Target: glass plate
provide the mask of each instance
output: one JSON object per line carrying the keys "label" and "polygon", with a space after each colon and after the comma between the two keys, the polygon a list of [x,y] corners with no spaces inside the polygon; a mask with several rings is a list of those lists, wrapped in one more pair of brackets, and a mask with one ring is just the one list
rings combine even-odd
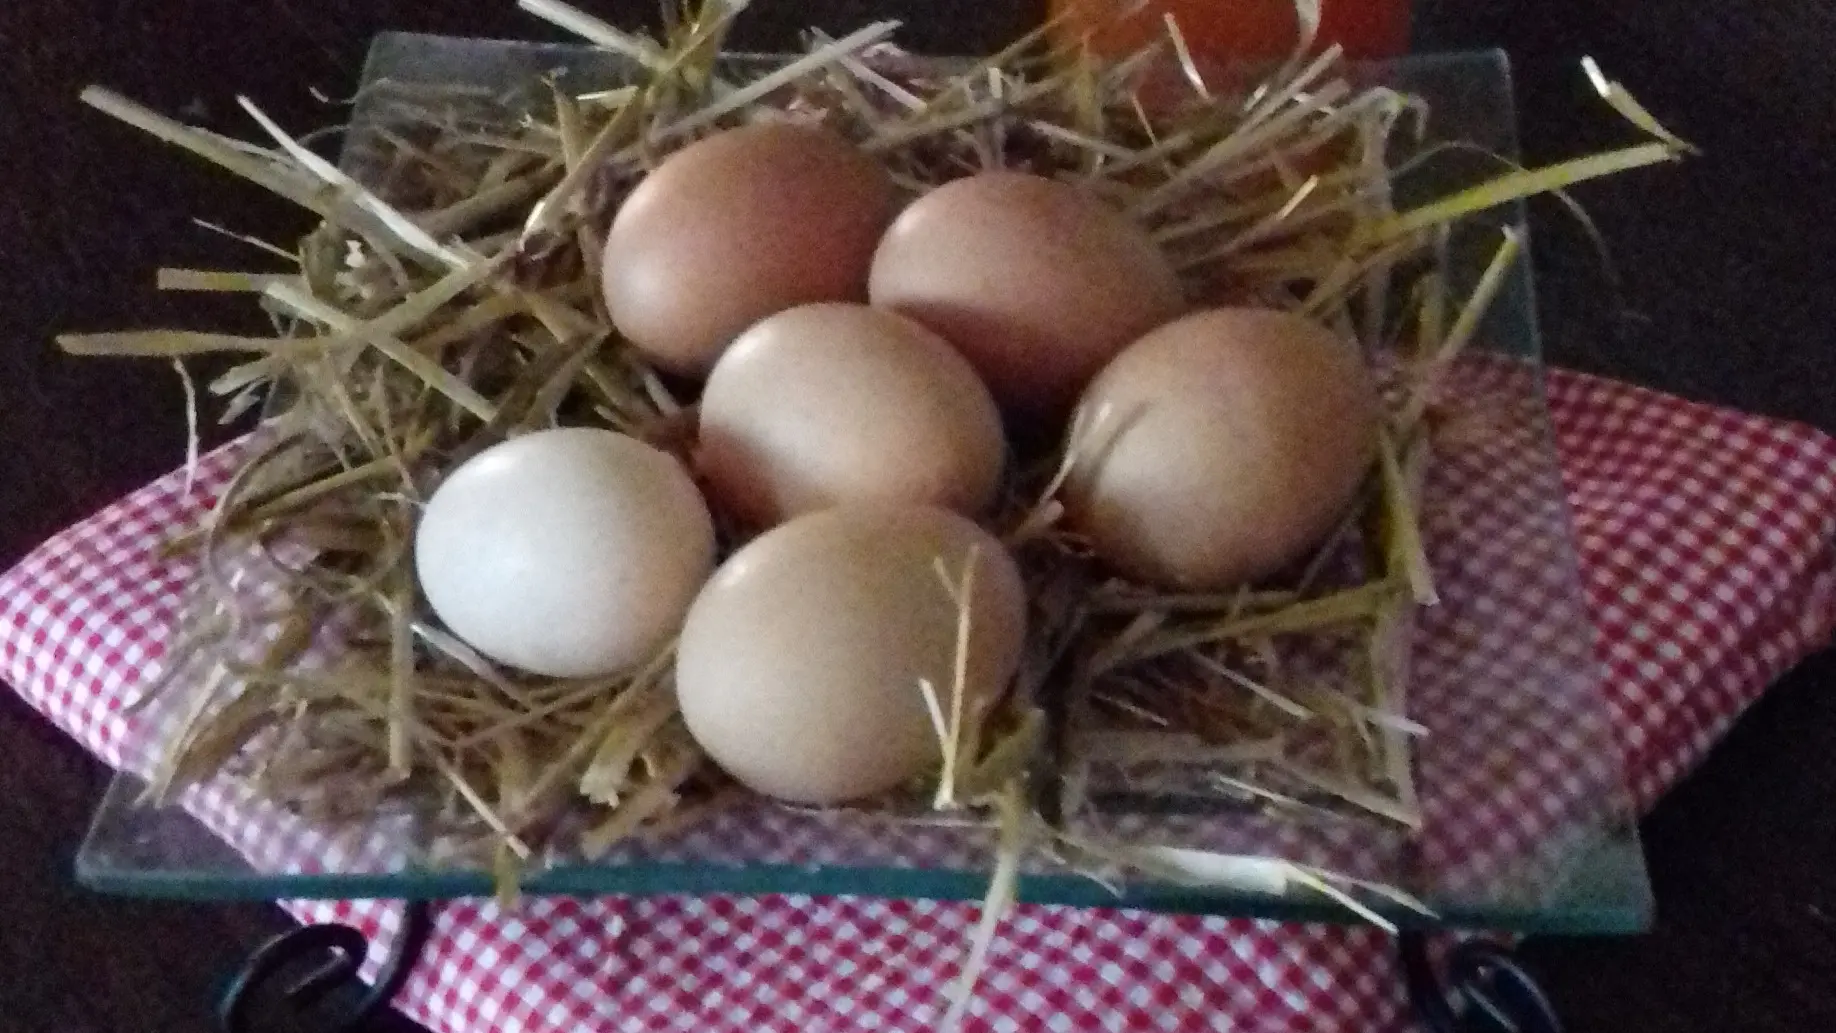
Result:
{"label": "glass plate", "polygon": [[[1424,528],[1443,603],[1421,612],[1408,651],[1410,716],[1428,729],[1415,748],[1415,781],[1424,824],[1414,833],[1373,819],[1280,819],[1218,804],[1177,809],[1114,801],[1075,818],[1081,827],[1140,842],[1288,859],[1403,889],[1434,909],[1433,919],[1381,902],[1372,907],[1401,924],[1464,925],[1527,931],[1630,932],[1648,924],[1651,900],[1617,745],[1592,654],[1592,632],[1581,598],[1562,484],[1548,430],[1528,262],[1518,263],[1460,374],[1458,397],[1476,431],[1438,443],[1424,505]],[[381,814],[356,829],[325,830],[267,803],[228,777],[189,789],[174,806],[145,806],[141,776],[123,772],[109,788],[76,862],[82,883],[111,893],[192,898],[439,898],[491,892],[488,865],[430,856],[404,820]],[[538,894],[781,892],[976,899],[985,892],[992,861],[992,834],[983,827],[909,823],[851,812],[802,813],[760,801],[734,807],[665,842],[627,845],[593,863],[559,850],[524,875],[523,891]],[[580,92],[617,84],[626,69],[617,58],[587,48],[389,34],[372,49],[344,163],[359,178],[371,173],[362,144],[394,92],[428,84],[475,86],[503,101],[509,88],[558,71]],[[1230,891],[1137,878],[1105,886],[1036,856],[1023,867],[1020,896],[1028,901],[1294,919],[1346,920],[1350,912],[1311,891],[1253,877]],[[1498,155],[1516,154],[1509,72],[1502,53],[1420,56],[1354,71],[1363,81],[1392,84],[1427,99],[1431,140],[1461,140]],[[1449,241],[1457,298],[1471,288],[1505,225],[1522,225],[1522,208],[1511,206],[1465,224]],[[1474,149],[1471,163],[1439,162],[1431,187],[1440,192],[1497,166]]]}

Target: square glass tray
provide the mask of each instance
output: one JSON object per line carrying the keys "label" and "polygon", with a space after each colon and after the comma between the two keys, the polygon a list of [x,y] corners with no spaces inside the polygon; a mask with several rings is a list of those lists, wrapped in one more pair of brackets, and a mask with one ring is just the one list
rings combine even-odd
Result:
{"label": "square glass tray", "polygon": [[[1433,918],[1370,897],[1371,907],[1401,925],[1469,926],[1536,932],[1632,933],[1649,924],[1651,899],[1621,759],[1592,652],[1592,631],[1581,596],[1563,488],[1548,428],[1528,262],[1518,262],[1475,342],[1460,396],[1488,433],[1438,446],[1424,501],[1424,528],[1442,602],[1421,612],[1408,651],[1410,717],[1428,730],[1414,746],[1415,783],[1424,824],[1414,832],[1379,820],[1278,818],[1224,805],[1178,809],[1121,806],[1086,816],[1086,825],[1129,841],[1292,860],[1402,889],[1432,908]],[[227,777],[188,790],[171,806],[144,805],[142,775],[123,771],[108,789],[76,861],[79,881],[107,893],[184,898],[439,898],[488,894],[494,885],[488,865],[432,858],[410,825],[382,814],[355,828],[323,829],[266,802]],[[593,862],[558,849],[522,875],[522,891],[535,894],[690,893],[802,893],[979,899],[987,888],[995,838],[985,827],[905,823],[853,812],[809,814],[761,802],[741,804],[662,842],[622,845]],[[393,89],[431,84],[471,86],[499,94],[557,71],[576,92],[616,85],[628,68],[616,57],[590,48],[388,34],[373,45],[346,155],[346,168],[363,176],[362,140]],[[1510,78],[1502,53],[1425,55],[1353,70],[1360,81],[1393,85],[1427,101],[1429,140],[1471,143],[1470,162],[1455,153],[1414,189],[1444,192],[1498,166],[1478,153],[1516,154]],[[1204,888],[1139,876],[1103,885],[1039,855],[1024,864],[1019,896],[1028,901],[1302,920],[1348,920],[1351,912],[1308,889],[1256,877],[1233,889]],[[1523,226],[1523,209],[1515,204],[1467,221],[1449,240],[1454,297],[1470,291],[1505,226]]]}

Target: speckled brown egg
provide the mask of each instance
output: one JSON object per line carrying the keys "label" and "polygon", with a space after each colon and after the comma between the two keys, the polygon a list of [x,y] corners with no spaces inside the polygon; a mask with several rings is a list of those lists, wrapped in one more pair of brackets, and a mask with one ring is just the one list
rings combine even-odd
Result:
{"label": "speckled brown egg", "polygon": [[970,365],[936,334],[895,313],[856,304],[827,303],[798,307],[767,318],[742,334],[716,364],[702,397],[696,467],[721,508],[754,526],[769,526],[794,515],[844,502],[925,502],[973,514],[993,498],[1004,463],[1004,433],[995,403]]}
{"label": "speckled brown egg", "polygon": [[1002,404],[1026,414],[1058,413],[1070,406],[1089,379],[1128,343],[1183,312],[1183,297],[1172,267],[1146,233],[1114,208],[1079,187],[1028,174],[1007,171],[982,173],[946,184],[915,200],[891,225],[874,256],[870,300],[916,319],[952,342],[980,372]]}
{"label": "speckled brown egg", "polygon": [[1152,332],[1122,352],[1092,383],[1079,404],[1085,421],[1098,421],[1078,454],[1065,493],[1068,526],[1089,536],[1100,556],[1126,575],[1171,589],[1219,590],[1266,576],[1295,560],[1329,533],[1355,497],[1375,458],[1382,409],[1369,369],[1353,343],[1300,316],[1262,309],[1216,309],[1196,313]]}
{"label": "speckled brown egg", "polygon": [[678,374],[703,375],[733,338],[754,322],[787,308],[818,301],[865,300],[868,274],[877,240],[892,214],[893,192],[888,176],[869,157],[834,132],[817,127],[772,123],[727,130],[691,145],[667,158],[634,189],[617,213],[607,234],[603,263],[603,293],[615,328],[656,365]]}
{"label": "speckled brown egg", "polygon": [[922,679],[935,686],[947,711],[958,651],[958,609],[935,570],[938,562],[956,579],[974,555],[964,700],[969,709],[997,699],[1017,670],[1025,633],[1025,593],[1016,565],[997,540],[961,515],[932,507],[855,505],[831,508],[793,519],[744,546],[717,571],[690,608],[679,644],[676,679],[682,714],[692,735],[718,765],[757,792],[792,801],[822,805],[876,795],[914,779],[939,762],[942,749],[919,686]]}

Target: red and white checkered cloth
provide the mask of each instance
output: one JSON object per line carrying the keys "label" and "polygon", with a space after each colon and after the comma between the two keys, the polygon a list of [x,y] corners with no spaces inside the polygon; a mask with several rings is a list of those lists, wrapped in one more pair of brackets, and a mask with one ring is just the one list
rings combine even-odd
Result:
{"label": "red and white checkered cloth", "polygon": [[[1613,722],[1638,804],[1647,805],[1689,768],[1768,682],[1825,639],[1836,620],[1836,442],[1811,429],[1769,422],[1581,375],[1550,373],[1549,405]],[[525,900],[507,913],[491,902],[457,901],[439,908],[433,939],[399,1003],[411,1016],[444,1033],[576,1031],[932,1030],[977,912],[967,904],[849,898],[671,897]],[[1376,930],[1031,905],[1018,908],[996,942],[969,1025],[977,1030],[1110,1030],[1383,1031],[1407,1026],[1405,998],[1388,937]],[[185,572],[159,560],[153,546],[192,506],[177,475],[163,479],[51,541],[0,580],[0,675],[60,726],[111,763],[121,764],[129,735],[120,707],[158,662]],[[386,902],[293,902],[287,906],[304,921],[345,921],[386,942],[400,911]]]}

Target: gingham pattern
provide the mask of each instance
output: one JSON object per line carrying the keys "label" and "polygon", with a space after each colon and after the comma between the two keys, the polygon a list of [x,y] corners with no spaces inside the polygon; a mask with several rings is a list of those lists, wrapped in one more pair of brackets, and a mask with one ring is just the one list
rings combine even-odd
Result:
{"label": "gingham pattern", "polygon": [[1567,376],[1552,380],[1556,441],[1563,458],[1579,551],[1586,561],[1585,587],[1596,623],[1616,732],[1625,747],[1630,785],[1641,806],[1648,806],[1683,774],[1724,731],[1756,692],[1824,640],[1835,617],[1836,478],[1829,439],[1800,427],[1781,425],[1702,405],[1660,398],[1600,379]]}
{"label": "gingham pattern", "polygon": [[[1577,375],[1550,375],[1550,406],[1612,718],[1638,800],[1646,804],[1692,764],[1741,708],[1789,663],[1822,642],[1836,616],[1836,443],[1807,428],[1779,425]],[[433,943],[399,1003],[414,1017],[445,1033],[551,1030],[930,1030],[976,913],[970,906],[929,902],[771,897],[529,899],[507,914],[488,902],[457,901],[440,908]],[[1385,937],[1372,930],[1027,905],[1004,926],[971,1017],[971,1029],[1382,1030],[1404,1026],[1401,983]],[[103,758],[119,765],[129,729],[119,708],[153,664],[186,571],[154,560],[150,546],[187,506],[175,477],[161,481],[51,541],[0,581],[0,672],[36,706]],[[1508,771],[1523,784],[1466,791],[1493,831],[1477,843],[1509,843],[1590,799],[1588,767],[1554,770],[1528,762]],[[346,920],[385,941],[399,912],[382,902],[290,902],[302,921]],[[1505,656],[1561,646],[1533,624],[1500,645]],[[1501,813],[1495,800],[1512,792],[1557,814]],[[1548,739],[1550,728],[1509,726],[1508,734]],[[1602,742],[1590,764],[1610,771],[1610,748]],[[1560,557],[1544,556],[1525,569],[1558,570]],[[218,800],[217,819],[234,820],[235,801]],[[1502,533],[1499,556],[1524,558]],[[1508,407],[1502,423],[1477,433],[1511,433]],[[1526,444],[1542,431],[1519,422]]]}

